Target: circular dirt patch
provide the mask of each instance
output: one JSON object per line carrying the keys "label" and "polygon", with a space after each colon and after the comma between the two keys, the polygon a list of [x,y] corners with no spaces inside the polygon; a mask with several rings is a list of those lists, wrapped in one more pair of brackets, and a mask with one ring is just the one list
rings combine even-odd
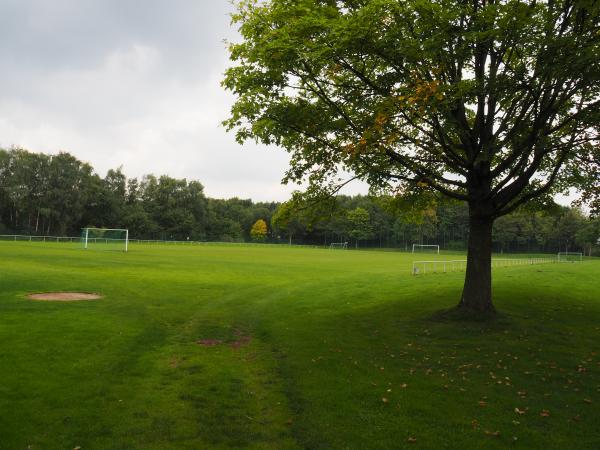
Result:
{"label": "circular dirt patch", "polygon": [[31,294],[27,296],[30,300],[53,301],[69,302],[72,301],[82,301],[97,300],[103,298],[98,294],[92,293],[70,292],[54,292],[50,293],[41,293]]}

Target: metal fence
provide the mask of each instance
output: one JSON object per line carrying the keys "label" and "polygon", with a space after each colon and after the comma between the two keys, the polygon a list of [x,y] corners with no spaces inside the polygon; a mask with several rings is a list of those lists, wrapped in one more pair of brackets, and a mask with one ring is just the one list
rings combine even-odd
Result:
{"label": "metal fence", "polygon": [[[190,240],[179,241],[177,240],[156,240],[134,239],[129,238],[127,243],[132,244],[159,245],[216,246],[241,246],[268,247],[279,246],[305,248],[323,248],[325,247],[314,245],[283,244],[265,243],[239,242],[196,241]],[[78,243],[82,242],[82,237],[64,236],[44,236],[22,235],[0,235],[0,241],[29,242],[70,243]],[[88,243],[99,243],[104,244],[125,242],[125,239],[98,238],[88,237]]]}
{"label": "metal fence", "polygon": [[[412,275],[418,275],[437,273],[460,272],[466,270],[467,260],[432,260],[430,261],[413,261],[412,266]],[[492,259],[492,268],[496,268],[538,264],[554,263],[558,262],[557,258],[541,257],[532,257],[528,258],[504,258]]]}
{"label": "metal fence", "polygon": [[0,235],[0,241],[38,242],[79,242],[81,237],[55,236],[44,236],[22,235]]}

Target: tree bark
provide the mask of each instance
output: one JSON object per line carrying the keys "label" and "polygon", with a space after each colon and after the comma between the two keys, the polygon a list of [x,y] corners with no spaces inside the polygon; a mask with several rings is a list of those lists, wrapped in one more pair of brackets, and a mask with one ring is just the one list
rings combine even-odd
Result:
{"label": "tree bark", "polygon": [[492,252],[492,233],[493,219],[491,216],[481,215],[471,212],[469,219],[469,229],[467,263],[465,282],[459,307],[479,313],[485,313],[492,314],[496,312],[492,302],[491,256]]}

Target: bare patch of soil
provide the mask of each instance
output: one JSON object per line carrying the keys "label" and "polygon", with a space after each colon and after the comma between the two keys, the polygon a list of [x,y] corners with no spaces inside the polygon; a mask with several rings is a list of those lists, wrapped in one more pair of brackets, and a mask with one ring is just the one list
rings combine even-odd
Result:
{"label": "bare patch of soil", "polygon": [[30,294],[26,297],[32,300],[49,301],[67,302],[78,301],[84,301],[97,300],[102,298],[102,296],[98,294],[93,293],[71,292],[53,292],[51,293],[40,293]]}
{"label": "bare patch of soil", "polygon": [[236,349],[249,344],[251,340],[251,336],[247,335],[246,335],[241,331],[237,329],[235,331],[236,340],[231,343],[231,347]]}
{"label": "bare patch of soil", "polygon": [[249,344],[251,340],[251,336],[247,335],[240,330],[235,328],[234,333],[235,339],[231,341],[229,340],[225,341],[221,339],[204,339],[196,341],[197,344],[202,346],[209,347],[227,344],[234,349],[238,349],[245,346]]}

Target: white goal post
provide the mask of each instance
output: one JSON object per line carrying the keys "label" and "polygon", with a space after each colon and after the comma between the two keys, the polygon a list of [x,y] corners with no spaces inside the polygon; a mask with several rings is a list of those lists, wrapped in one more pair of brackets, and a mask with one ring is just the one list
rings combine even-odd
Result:
{"label": "white goal post", "polygon": [[439,245],[429,245],[417,244],[413,244],[412,247],[412,253],[415,253],[415,250],[418,249],[430,249],[438,254],[440,253],[440,249]]}
{"label": "white goal post", "polygon": [[583,261],[583,253],[581,252],[560,252],[557,254],[557,258],[558,262],[579,262]]}
{"label": "white goal post", "polygon": [[348,242],[340,242],[338,243],[331,243],[329,247],[329,249],[347,249],[348,247]]}
{"label": "white goal post", "polygon": [[91,244],[111,244],[116,245],[118,249],[122,248],[124,252],[128,252],[129,236],[128,229],[93,228],[92,227],[82,229],[81,239],[84,249],[88,249]]}

